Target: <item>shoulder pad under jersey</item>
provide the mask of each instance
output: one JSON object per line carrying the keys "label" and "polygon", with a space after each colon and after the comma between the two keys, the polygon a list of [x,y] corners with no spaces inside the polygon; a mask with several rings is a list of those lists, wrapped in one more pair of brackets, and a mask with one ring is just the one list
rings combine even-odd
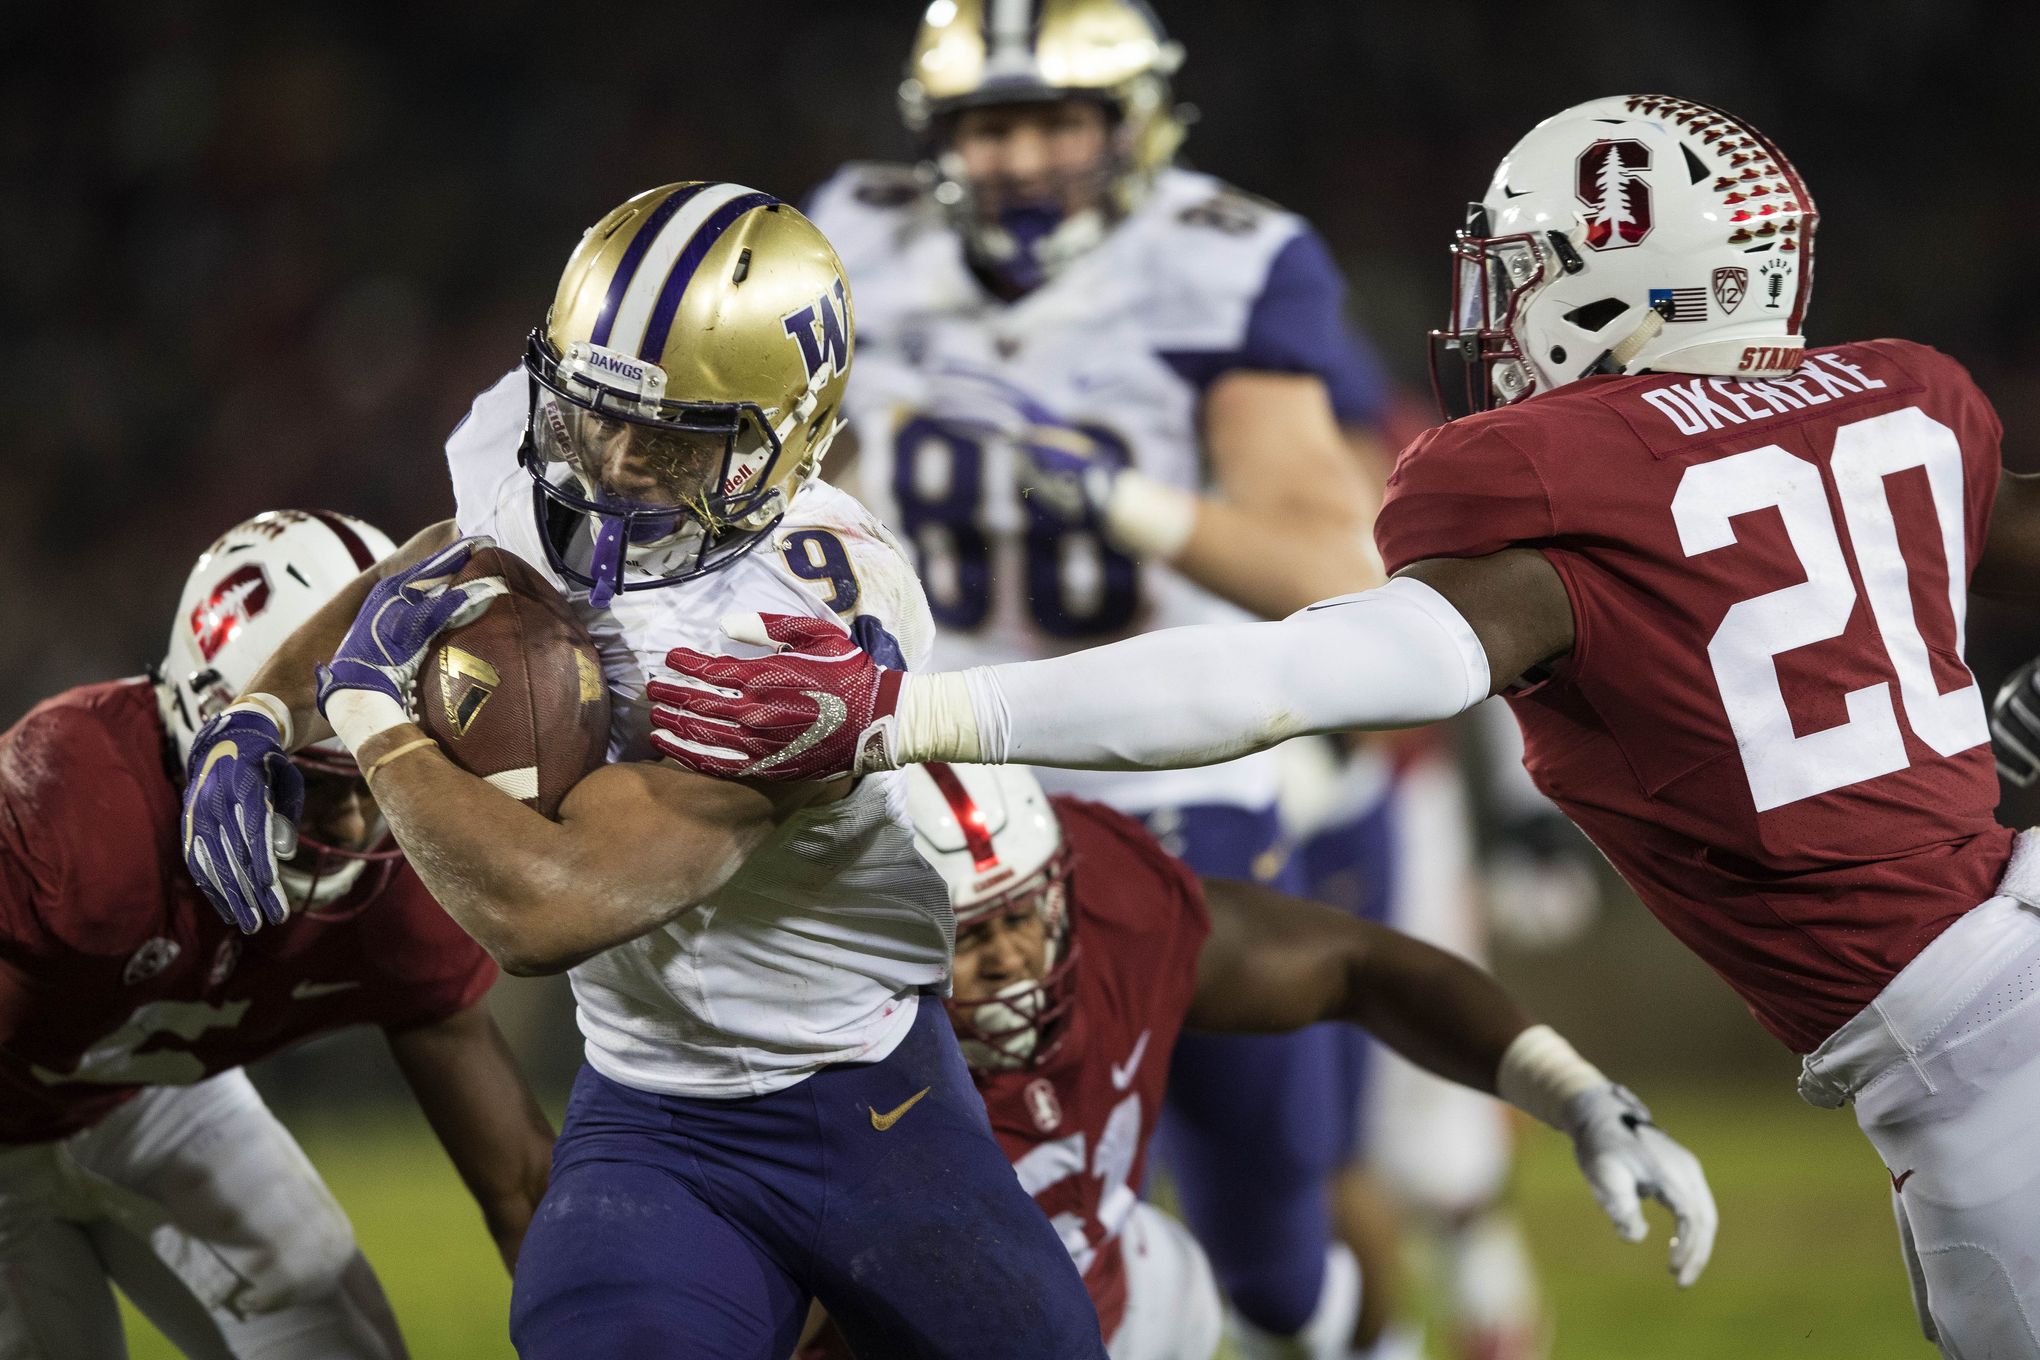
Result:
{"label": "shoulder pad under jersey", "polygon": [[901,654],[896,659],[880,656],[881,662],[915,668],[925,664],[933,642],[934,624],[921,583],[904,548],[893,535],[856,497],[818,480],[804,489],[770,541],[754,551],[772,556],[775,567],[834,614],[871,651],[881,629]]}
{"label": "shoulder pad under jersey", "polygon": [[854,298],[857,271],[853,262],[867,260],[894,249],[902,237],[928,221],[938,220],[913,168],[903,164],[865,161],[846,164],[812,193],[804,211],[828,238],[850,273]]}

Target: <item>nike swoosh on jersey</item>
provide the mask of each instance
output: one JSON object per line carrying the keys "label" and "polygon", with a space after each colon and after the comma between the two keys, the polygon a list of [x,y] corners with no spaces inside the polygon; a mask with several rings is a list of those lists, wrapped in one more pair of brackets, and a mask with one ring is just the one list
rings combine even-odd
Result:
{"label": "nike swoosh on jersey", "polygon": [[931,1086],[922,1089],[894,1109],[882,1115],[874,1108],[869,1111],[872,1128],[881,1132],[888,1130],[908,1111],[932,1090]]}
{"label": "nike swoosh on jersey", "polygon": [[290,993],[291,1000],[305,1001],[357,988],[361,985],[356,979],[329,983],[317,983],[309,981],[301,981],[293,987]]}
{"label": "nike swoosh on jersey", "polygon": [[747,775],[756,774],[798,757],[828,737],[843,725],[848,715],[847,705],[840,697],[825,691],[805,690],[801,692],[816,702],[818,711],[815,719],[803,733],[784,749],[747,767],[742,773]]}
{"label": "nike swoosh on jersey", "polygon": [[1116,1063],[1111,1066],[1111,1077],[1115,1090],[1124,1091],[1130,1086],[1140,1065],[1150,1037],[1150,1031],[1144,1030],[1137,1040],[1124,1066]]}

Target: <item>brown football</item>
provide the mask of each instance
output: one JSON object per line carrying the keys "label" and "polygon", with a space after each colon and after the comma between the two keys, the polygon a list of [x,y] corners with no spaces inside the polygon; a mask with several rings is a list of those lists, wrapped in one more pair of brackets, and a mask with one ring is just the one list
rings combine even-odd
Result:
{"label": "brown football", "polygon": [[419,722],[456,764],[552,818],[569,789],[605,761],[610,722],[610,703],[595,644],[564,598],[539,572],[514,554],[491,546],[477,550],[455,580],[501,575],[509,586],[476,621],[442,635],[424,662],[418,684]]}

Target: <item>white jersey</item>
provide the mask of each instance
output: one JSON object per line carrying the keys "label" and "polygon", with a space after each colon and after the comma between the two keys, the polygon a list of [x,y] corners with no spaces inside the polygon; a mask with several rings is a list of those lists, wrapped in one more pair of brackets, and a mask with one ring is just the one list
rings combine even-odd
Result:
{"label": "white jersey", "polygon": [[[1198,429],[1203,385],[1229,367],[1270,366],[1244,352],[1277,257],[1297,242],[1323,251],[1302,220],[1203,175],[1172,168],[1132,215],[1045,285],[1010,305],[991,296],[967,268],[958,236],[904,166],[855,163],[824,185],[808,210],[841,255],[854,292],[858,353],[844,408],[857,437],[859,491],[914,550],[942,633],[933,660],[942,669],[1053,656],[1159,628],[1244,619],[1247,614],[1163,565],[1140,563],[1025,502],[1016,489],[1014,456],[1000,441],[970,438],[929,420],[944,369],[960,367],[996,374],[1063,418],[1088,429],[1149,478],[1197,492],[1209,485]],[[1218,766],[1154,773],[1040,771],[1044,784],[1138,811],[1197,804],[1261,807],[1273,803],[1278,773],[1271,753]],[[1312,369],[1309,356],[1273,366]],[[1336,273],[1329,305],[1337,313]]]}
{"label": "white jersey", "polygon": [[[608,1077],[638,1089],[694,1097],[733,1098],[783,1089],[830,1063],[884,1058],[913,1021],[919,992],[946,987],[953,946],[953,921],[943,883],[914,850],[899,774],[864,778],[848,798],[789,819],[712,898],[663,927],[595,956],[570,971],[588,1062]],[[528,382],[520,369],[482,394],[446,444],[462,535],[486,534],[545,574],[573,604],[598,645],[613,705],[610,758],[652,760],[647,682],[672,647],[754,654],[720,634],[719,620],[734,611],[801,614],[884,628],[911,666],[924,662],[933,632],[925,598],[898,544],[855,499],[818,481],[803,489],[773,535],[729,566],[683,585],[617,594],[606,611],[589,607],[587,589],[568,584],[550,566],[533,508],[533,484],[516,459],[527,415]]]}

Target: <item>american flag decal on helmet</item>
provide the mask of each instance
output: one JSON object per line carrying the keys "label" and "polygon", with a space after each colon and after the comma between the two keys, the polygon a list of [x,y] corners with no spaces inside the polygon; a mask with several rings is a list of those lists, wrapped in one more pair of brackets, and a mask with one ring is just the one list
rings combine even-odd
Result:
{"label": "american flag decal on helmet", "polygon": [[1653,308],[1662,311],[1668,323],[1699,322],[1708,320],[1707,289],[1699,287],[1655,289],[1649,290],[1649,302]]}

